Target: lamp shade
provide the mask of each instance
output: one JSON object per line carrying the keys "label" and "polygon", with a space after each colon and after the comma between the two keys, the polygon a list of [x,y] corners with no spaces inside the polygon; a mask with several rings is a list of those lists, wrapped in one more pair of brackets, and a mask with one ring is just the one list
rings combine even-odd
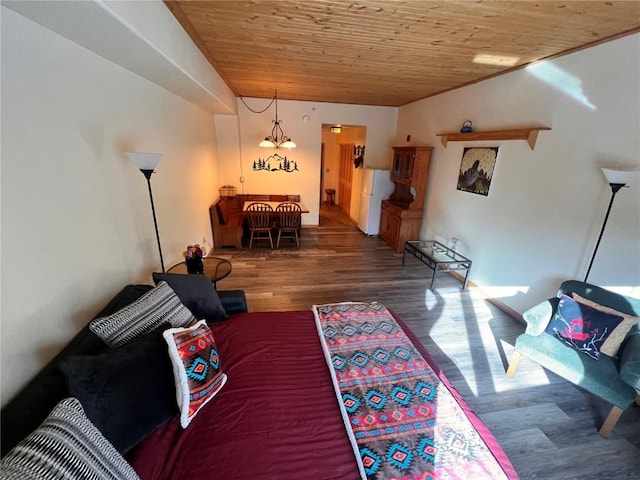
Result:
{"label": "lamp shade", "polygon": [[149,153],[127,152],[123,153],[141,170],[154,170],[162,158],[164,154],[158,153]]}
{"label": "lamp shade", "polygon": [[609,184],[620,184],[625,185],[629,183],[635,171],[616,170],[612,169],[603,168],[601,169]]}
{"label": "lamp shade", "polygon": [[268,139],[269,138],[265,138],[265,139],[261,141],[259,145],[260,147],[269,148],[275,148],[276,146],[276,145],[273,141]]}

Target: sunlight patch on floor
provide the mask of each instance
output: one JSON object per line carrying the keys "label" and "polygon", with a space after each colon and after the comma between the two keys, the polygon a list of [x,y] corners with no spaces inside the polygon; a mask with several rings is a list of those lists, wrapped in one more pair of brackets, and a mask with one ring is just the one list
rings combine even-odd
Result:
{"label": "sunlight patch on floor", "polygon": [[[550,384],[550,380],[544,369],[534,362],[522,357],[514,378],[506,377],[506,370],[514,350],[514,337],[506,340],[493,331],[491,324],[493,314],[489,305],[483,301],[476,301],[484,296],[478,291],[469,290],[462,294],[459,287],[438,289],[435,293],[429,290],[425,290],[425,305],[429,311],[437,314],[437,319],[429,331],[429,335],[438,347],[456,367],[475,396],[481,395],[479,385],[493,385],[493,391],[500,392]],[[478,369],[477,362],[485,363],[488,369],[483,366],[479,371],[490,372],[491,380],[485,378],[478,380],[476,372]],[[460,296],[469,295],[468,307],[460,307]],[[526,291],[526,287],[512,287],[518,291]]]}

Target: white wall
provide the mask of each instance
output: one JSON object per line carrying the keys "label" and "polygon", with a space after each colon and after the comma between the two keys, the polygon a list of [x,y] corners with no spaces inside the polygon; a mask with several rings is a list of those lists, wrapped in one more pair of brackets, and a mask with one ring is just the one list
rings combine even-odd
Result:
{"label": "white wall", "polygon": [[124,151],[154,151],[165,155],[151,179],[166,265],[180,261],[185,244],[202,240],[203,235],[212,242],[208,208],[217,195],[218,177],[215,159],[216,144],[213,116],[191,103],[7,9],[2,6],[2,184],[2,262],[1,279],[2,313],[2,400],[3,404],[46,362],[126,283],[151,283],[150,272],[160,269],[145,177],[120,153]]}
{"label": "white wall", "polygon": [[[555,292],[561,280],[572,278],[583,280],[612,192],[599,168],[603,166],[637,168],[640,164],[640,35],[636,34],[537,65],[534,69],[522,70],[408,105],[400,109],[396,135],[399,142],[411,133],[413,144],[434,145],[434,151],[426,203],[427,209],[420,236],[448,240],[453,236],[461,239],[460,250],[474,261],[470,278],[519,313]],[[630,188],[623,189],[617,196],[589,280],[593,283],[640,295],[640,184],[636,178]],[[485,197],[455,190],[464,146],[500,146],[489,197]],[[457,131],[466,119],[472,119],[475,130],[507,129],[535,125],[552,127],[551,131],[540,133],[534,151],[523,141],[449,143],[445,150],[435,133]]]}
{"label": "white wall", "polygon": [[145,78],[214,114],[236,114],[236,97],[200,51],[168,8],[161,0],[132,1],[88,0],[79,1],[19,0],[3,0],[2,5],[83,47]]}
{"label": "white wall", "polygon": [[[278,115],[285,133],[296,142],[297,148],[290,151],[283,149],[277,153],[297,162],[299,171],[293,173],[258,171],[251,170],[254,160],[267,156],[275,151],[258,147],[259,142],[270,133],[275,115],[274,107],[261,114],[252,113],[238,100],[238,121],[236,126],[231,116],[216,117],[217,136],[220,144],[220,150],[228,154],[220,157],[220,184],[231,184],[236,186],[239,193],[261,193],[300,194],[302,201],[309,209],[311,213],[303,215],[302,220],[304,225],[317,225],[319,220],[320,178],[320,163],[322,136],[322,124],[338,124],[358,125],[367,127],[365,159],[369,168],[389,168],[392,156],[391,148],[397,116],[397,108],[278,100]],[[263,110],[269,103],[267,99],[246,98],[245,102],[255,111]],[[234,143],[238,135],[240,142],[239,150]],[[309,121],[303,121],[304,115],[309,115]],[[242,175],[245,181],[243,185],[239,182]]]}

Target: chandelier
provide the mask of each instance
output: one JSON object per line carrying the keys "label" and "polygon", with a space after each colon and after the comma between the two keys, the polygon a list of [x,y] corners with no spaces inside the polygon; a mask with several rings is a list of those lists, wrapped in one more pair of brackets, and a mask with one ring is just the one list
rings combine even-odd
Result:
{"label": "chandelier", "polygon": [[258,144],[260,147],[273,148],[279,149],[280,147],[289,149],[296,148],[296,145],[291,138],[285,135],[281,126],[282,121],[278,117],[277,91],[276,89],[273,101],[275,104],[275,120],[272,120],[273,126],[271,134]]}

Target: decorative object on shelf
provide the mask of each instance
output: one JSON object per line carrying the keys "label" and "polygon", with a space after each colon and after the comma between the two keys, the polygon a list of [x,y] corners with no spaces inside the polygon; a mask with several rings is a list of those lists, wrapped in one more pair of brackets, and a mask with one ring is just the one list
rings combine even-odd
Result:
{"label": "decorative object on shelf", "polygon": [[186,250],[184,253],[187,270],[188,274],[204,274],[204,266],[202,260],[206,255],[206,253],[198,243],[193,245],[188,245]]}
{"label": "decorative object on shelf", "polygon": [[599,236],[597,241],[583,282],[587,282],[588,277],[601,241],[608,219],[614,200],[615,196],[620,189],[628,185],[632,175],[637,173],[637,171],[626,171],[603,168],[601,169],[611,188],[612,193]]}
{"label": "decorative object on shelf", "polygon": [[473,130],[472,126],[472,122],[469,120],[468,120],[464,122],[461,129],[460,130],[461,133],[471,133]]}
{"label": "decorative object on shelf", "polygon": [[269,148],[273,148],[277,149],[281,148],[285,148],[289,149],[296,148],[296,145],[291,138],[285,135],[281,126],[282,121],[278,117],[277,89],[273,98],[269,105],[262,111],[255,111],[248,106],[241,96],[241,100],[252,113],[262,113],[268,109],[271,105],[275,103],[275,120],[272,119],[273,127],[270,135],[264,138],[264,140],[260,142],[259,146]]}
{"label": "decorative object on shelf", "polygon": [[526,140],[533,151],[537,140],[538,132],[551,129],[547,127],[532,127],[512,130],[503,130],[459,133],[455,132],[443,133],[435,134],[441,138],[442,145],[446,147],[449,141],[492,141],[515,140]]}
{"label": "decorative object on shelf", "polygon": [[490,186],[499,147],[474,147],[472,148],[466,147],[463,152],[458,181],[457,190],[469,192],[481,195],[488,196]]}
{"label": "decorative object on shelf", "polygon": [[[282,156],[276,153],[264,159],[259,158],[253,162],[253,171],[261,171],[261,170],[273,172],[282,171],[289,173],[296,171],[299,171],[296,161],[289,160],[286,156]],[[277,166],[273,166],[271,162],[277,163]]]}
{"label": "decorative object on shelf", "polygon": [[354,146],[354,162],[355,168],[358,168],[363,165],[364,158],[365,146],[356,146],[358,145]]}
{"label": "decorative object on shelf", "polygon": [[160,153],[149,153],[125,152],[124,153],[141,171],[147,180],[149,194],[155,231],[162,271],[164,274],[165,270],[157,222],[151,185],[150,179],[156,167],[164,155]]}
{"label": "decorative object on shelf", "polygon": [[330,133],[335,134],[340,134],[342,131],[342,127],[339,125],[335,125],[337,126],[331,126],[330,129]]}
{"label": "decorative object on shelf", "polygon": [[223,185],[223,186],[219,188],[219,196],[222,197],[235,197],[236,195],[236,187],[232,185]]}

